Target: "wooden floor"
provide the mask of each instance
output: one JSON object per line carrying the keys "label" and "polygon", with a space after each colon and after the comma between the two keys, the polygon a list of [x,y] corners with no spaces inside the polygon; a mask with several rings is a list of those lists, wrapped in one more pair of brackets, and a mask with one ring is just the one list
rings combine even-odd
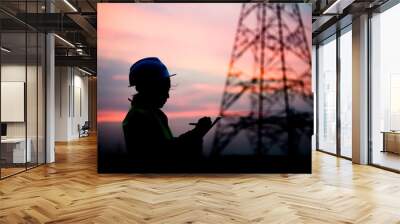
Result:
{"label": "wooden floor", "polygon": [[26,168],[25,167],[21,168],[23,167],[18,167],[16,168],[13,167],[9,168],[0,168],[1,170],[1,176],[2,178],[5,177],[21,172],[26,170]]}
{"label": "wooden floor", "polygon": [[213,175],[209,174],[199,175],[170,175],[96,174],[96,140],[92,137],[83,140],[64,144],[57,144],[56,163],[39,167],[0,181],[0,223],[174,223],[375,223],[400,223],[400,175],[369,166],[352,165],[349,161],[318,152],[313,153],[313,175]]}

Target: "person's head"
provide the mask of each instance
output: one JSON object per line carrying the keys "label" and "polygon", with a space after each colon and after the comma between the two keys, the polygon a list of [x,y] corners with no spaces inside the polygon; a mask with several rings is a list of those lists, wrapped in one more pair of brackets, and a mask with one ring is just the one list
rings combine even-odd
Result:
{"label": "person's head", "polygon": [[157,108],[161,108],[166,102],[169,97],[169,91],[171,86],[170,79],[170,75],[166,67],[158,58],[154,57],[147,57],[149,58],[144,58],[136,62],[131,66],[129,75],[129,79],[130,87],[135,86],[138,93],[141,97],[145,99],[147,104]]}

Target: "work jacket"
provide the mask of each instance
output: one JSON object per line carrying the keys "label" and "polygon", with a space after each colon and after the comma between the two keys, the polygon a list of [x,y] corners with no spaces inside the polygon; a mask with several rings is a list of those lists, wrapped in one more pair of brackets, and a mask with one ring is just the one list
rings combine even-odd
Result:
{"label": "work jacket", "polygon": [[178,137],[174,137],[169,127],[167,117],[159,108],[150,108],[145,106],[138,101],[133,101],[130,109],[122,123],[127,152],[131,159],[137,162],[146,162],[147,164],[152,162],[159,163],[174,163],[189,162],[193,160],[196,160],[202,157],[202,138],[193,130],[185,133]]}

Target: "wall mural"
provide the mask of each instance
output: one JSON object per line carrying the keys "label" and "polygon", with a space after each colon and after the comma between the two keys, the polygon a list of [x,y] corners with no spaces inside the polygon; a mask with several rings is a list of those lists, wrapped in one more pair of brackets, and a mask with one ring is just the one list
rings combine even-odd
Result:
{"label": "wall mural", "polygon": [[233,3],[203,4],[175,3],[171,4],[149,3],[132,3],[110,4],[98,4],[98,171],[103,173],[114,172],[230,172],[311,173],[311,136],[313,132],[313,100],[311,86],[311,5],[300,3]]}

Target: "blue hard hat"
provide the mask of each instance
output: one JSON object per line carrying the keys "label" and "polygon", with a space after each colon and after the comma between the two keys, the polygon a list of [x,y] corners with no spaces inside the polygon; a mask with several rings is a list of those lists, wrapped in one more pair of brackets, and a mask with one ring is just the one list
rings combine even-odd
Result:
{"label": "blue hard hat", "polygon": [[176,74],[170,74],[166,66],[162,63],[160,59],[156,57],[148,57],[139,60],[133,64],[130,68],[129,77],[129,87],[137,85],[138,83],[142,83],[144,82],[146,83],[158,81],[175,75]]}

